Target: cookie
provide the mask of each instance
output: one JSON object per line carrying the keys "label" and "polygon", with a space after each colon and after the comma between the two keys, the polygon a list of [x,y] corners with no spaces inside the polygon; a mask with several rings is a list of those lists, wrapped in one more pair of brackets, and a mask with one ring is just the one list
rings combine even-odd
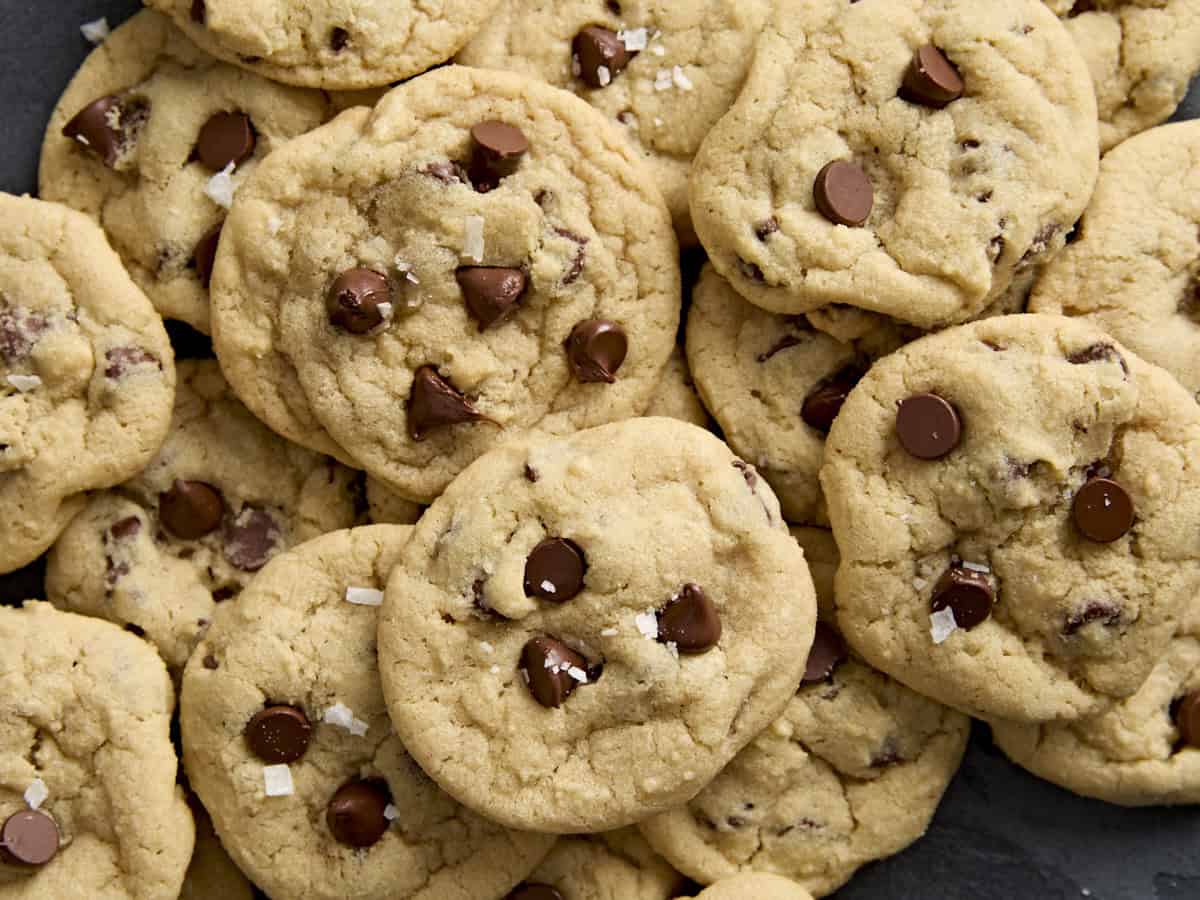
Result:
{"label": "cookie", "polygon": [[194,803],[192,809],[196,826],[195,850],[185,876],[179,900],[255,900],[254,889],[226,853],[214,831],[210,820],[199,804]]}
{"label": "cookie", "polygon": [[688,801],[779,713],[798,684],[814,622],[813,588],[802,553],[784,529],[774,495],[719,440],[697,427],[667,419],[640,418],[579,433],[564,439],[510,442],[475,463],[424,515],[389,580],[380,627],[381,671],[392,720],[413,756],[431,777],[462,802],[504,824],[536,831],[591,832],[615,829]]}
{"label": "cookie", "polygon": [[840,559],[836,543],[830,530],[822,528],[803,526],[794,526],[789,528],[790,533],[804,551],[806,560],[813,580],[820,618],[832,622],[836,619],[835,586],[835,578]]}
{"label": "cookie", "polygon": [[750,873],[726,879],[704,890],[697,896],[698,900],[745,900],[752,897],[756,900],[812,900],[812,896],[800,886],[784,878],[766,873]]}
{"label": "cookie", "polygon": [[676,419],[705,428],[709,422],[708,414],[696,393],[695,385],[682,350],[677,347],[673,350],[666,367],[661,373],[659,382],[643,415],[649,417],[663,417]]}
{"label": "cookie", "polygon": [[535,433],[558,434],[639,414],[649,402],[674,344],[679,312],[678,248],[660,194],[615,124],[574,96],[518,75],[448,66],[395,89],[372,111],[353,110],[273,154],[242,187],[223,234],[213,285],[215,348],[228,378],[250,408],[284,435],[302,435],[312,414],[361,466],[409,500],[428,503],[468,464],[500,441]]}
{"label": "cookie", "polygon": [[687,324],[687,355],[700,396],[734,451],[752,463],[778,496],[786,519],[800,523],[823,523],[827,520],[818,478],[827,433],[848,393],[876,359],[901,346],[911,331],[882,320],[855,342],[843,342],[812,327],[803,316],[784,316],[768,312],[742,299],[710,265],[705,267],[694,293]]}
{"label": "cookie", "polygon": [[319,92],[284,87],[210,58],[160,13],[143,11],[115,31],[86,60],[59,101],[46,132],[40,168],[40,196],[83,211],[99,221],[137,284],[165,317],[179,319],[207,334],[209,330],[209,282],[222,222],[232,193],[265,155],[288,140],[323,123],[330,112],[326,96]]}
{"label": "cookie", "polygon": [[1192,121],[1158,127],[1129,140],[1105,156],[1095,194],[1079,226],[1077,239],[1047,267],[1031,298],[1031,311],[1086,317],[1149,361],[1170,371],[1193,396],[1200,397],[1200,222],[1200,122]]}
{"label": "cookie", "polygon": [[974,318],[1007,291],[1019,267],[1028,268],[1057,251],[1085,206],[1097,176],[1098,146],[1095,100],[1087,67],[1062,23],[1038,0],[991,3],[984,0],[864,0],[850,5],[842,0],[782,0],[761,40],[747,83],[734,107],[709,134],[693,165],[691,208],[695,227],[717,270],[750,302],[776,312],[794,315],[837,303],[877,312],[929,329]]}
{"label": "cookie", "polygon": [[456,58],[460,64],[518,72],[573,91],[623,127],[650,164],[684,243],[695,243],[688,206],[687,185],[691,162],[706,135],[735,102],[754,55],[754,46],[770,11],[770,0],[623,0],[620,4],[593,0],[515,0],[502,4]]}
{"label": "cookie", "polygon": [[531,875],[509,895],[508,900],[670,900],[683,885],[684,878],[653,851],[635,829],[629,828],[588,837],[564,837],[556,843],[553,850]]}
{"label": "cookie", "polygon": [[1191,462],[1200,451],[1200,407],[1166,372],[1144,362],[1089,323],[1054,316],[1022,315],[986,320],[916,341],[877,363],[851,394],[830,432],[821,479],[842,561],[836,580],[838,622],[847,639],[866,661],[922,693],[975,716],[1029,722],[1082,718],[1135,694],[1169,644],[1183,611],[1200,589],[1200,472]]}
{"label": "cookie", "polygon": [[369,521],[376,524],[412,525],[418,520],[423,510],[421,506],[399,496],[385,484],[377,479],[367,476],[365,480],[365,487]]}
{"label": "cookie", "polygon": [[1147,3],[1136,0],[1046,0],[1051,9],[1062,18],[1087,62],[1097,93],[1101,148],[1106,151],[1134,134],[1167,121],[1185,96],[1191,79],[1200,71],[1200,4],[1193,0],[1156,0]]}
{"label": "cookie", "polygon": [[[897,853],[924,834],[963,756],[970,731],[970,719],[908,689],[849,655],[843,638],[831,624],[820,623],[800,689],[781,716],[736,757],[716,779],[686,806],[643,821],[639,827],[652,846],[683,872],[704,884],[752,871],[772,872],[793,879],[820,897],[835,891],[865,864]],[[823,617],[834,605],[832,586],[815,576],[820,568],[807,551],[836,566],[837,554],[827,533],[811,529],[795,534],[806,547]]]}
{"label": "cookie", "polygon": [[231,857],[268,895],[278,897],[449,900],[501,897],[531,871],[553,845],[551,837],[510,832],[464,809],[424,776],[389,725],[375,660],[377,607],[386,576],[412,530],[402,526],[374,526],[326,535],[274,558],[235,603],[222,608],[185,672],[181,710],[185,765],[193,787],[205,804]]}
{"label": "cookie", "polygon": [[309,3],[298,0],[152,0],[147,4],[171,16],[193,41],[212,55],[281,83],[335,90],[353,90],[385,86],[412,77],[448,60],[492,15],[499,0],[350,0],[346,2]]}
{"label": "cookie", "polygon": [[1045,779],[1078,794],[1126,806],[1155,806],[1200,803],[1200,623],[1192,620],[1172,642],[1138,692],[1097,717],[1077,722],[1025,725],[997,721],[991,725],[995,742],[1013,762]]}
{"label": "cookie", "polygon": [[0,194],[0,218],[7,224],[0,238],[0,476],[0,573],[18,570],[45,551],[83,505],[83,492],[111,486],[133,475],[148,463],[164,439],[168,427],[175,381],[172,351],[160,317],[127,274],[99,228],[84,215],[55,204]]}
{"label": "cookie", "polygon": [[236,597],[272,556],[321,534],[350,526],[355,520],[353,472],[324,457],[284,441],[255,419],[229,390],[214,360],[181,362],[178,367],[178,388],[170,432],[161,450],[145,470],[113,490],[95,494],[51,550],[46,573],[47,598],[60,608],[108,619],[153,643],[173,671],[180,672],[211,620],[216,604]]}
{"label": "cookie", "polygon": [[0,607],[0,675],[7,700],[0,723],[0,828],[5,844],[2,862],[4,880],[0,895],[27,900],[61,900],[70,896],[101,900],[176,900],[193,850],[194,831],[191,813],[176,781],[177,761],[168,731],[175,699],[168,674],[152,648],[108,623],[58,611],[46,603],[27,602],[23,608]]}

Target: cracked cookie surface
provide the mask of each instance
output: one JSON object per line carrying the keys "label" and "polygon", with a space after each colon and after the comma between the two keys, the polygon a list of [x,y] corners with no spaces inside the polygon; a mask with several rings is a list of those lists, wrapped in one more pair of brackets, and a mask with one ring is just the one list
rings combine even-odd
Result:
{"label": "cracked cookie surface", "polygon": [[635,828],[627,828],[594,836],[562,837],[538,867],[514,893],[518,900],[522,899],[521,888],[530,891],[532,900],[539,896],[532,893],[538,886],[559,892],[556,900],[670,900],[683,885],[684,878],[651,849]]}
{"label": "cracked cookie surface", "polygon": [[551,837],[510,832],[469,812],[436,787],[418,768],[389,724],[375,664],[377,594],[412,530],[402,526],[372,526],[323,536],[274,559],[235,603],[222,608],[184,676],[181,719],[187,772],[233,859],[270,895],[309,898],[387,898],[391,900],[462,900],[501,896],[532,870],[553,844]]}
{"label": "cracked cookie surface", "polygon": [[1030,311],[1088,318],[1148,361],[1166,369],[1200,400],[1200,254],[1200,122],[1185,122],[1154,128],[1127,141],[1104,156],[1095,194],[1079,225],[1078,238],[1050,263],[1033,291]]}
{"label": "cracked cookie surface", "polygon": [[[227,210],[209,192],[211,183],[232,162],[231,189],[240,184],[266,154],[288,140],[322,124],[331,112],[327,97],[319,92],[285,87],[212,59],[188,40],[165,16],[145,10],[119,28],[89,56],[56,106],[46,133],[39,173],[41,197],[74,207],[98,220],[132,276],[163,316],[184,321],[205,334],[210,330],[208,287],[216,235]],[[98,101],[113,101],[106,118],[90,122],[83,131],[64,135],[64,129]]]}
{"label": "cracked cookie surface", "polygon": [[816,618],[811,583],[801,551],[784,530],[777,503],[764,481],[744,477],[747,467],[710,433],[669,419],[634,419],[561,439],[511,443],[484,458],[457,480],[424,516],[390,579],[380,629],[381,670],[393,720],[411,752],[434,779],[465,803],[513,827],[577,832],[610,830],[687,801],[780,712],[797,685]]}
{"label": "cracked cookie surface", "polygon": [[57,849],[47,863],[16,873],[8,866],[0,896],[22,900],[59,900],[66,897],[86,897],[98,900],[176,900],[193,850],[193,818],[176,782],[177,762],[169,731],[175,696],[165,668],[153,649],[107,622],[57,611],[48,604],[29,602],[21,609],[0,607],[0,679],[7,699],[0,724],[0,818],[6,822],[15,815],[34,813],[50,817],[57,831]]}
{"label": "cracked cookie surface", "polygon": [[916,341],[876,364],[851,395],[830,434],[821,478],[842,559],[837,578],[838,625],[864,660],[923,693],[976,716],[1028,722],[1081,718],[1136,692],[1175,633],[1181,613],[1200,587],[1200,455],[1200,408],[1167,373],[1137,358],[1089,323],[1054,316],[1025,315],[986,320]]}
{"label": "cracked cookie surface", "polygon": [[0,215],[7,224],[0,238],[0,573],[15,570],[39,557],[83,506],[83,492],[117,484],[140,470],[156,452],[168,429],[175,381],[173,355],[162,320],[125,271],[98,226],[85,216],[57,204],[0,194]]}
{"label": "cracked cookie surface", "polygon": [[179,363],[176,401],[170,431],[159,453],[140,474],[112,490],[90,496],[87,505],[52,548],[47,567],[47,598],[60,608],[105,618],[153,642],[172,670],[180,673],[220,603],[233,600],[270,558],[290,547],[354,523],[354,473],[329,459],[281,439],[252,416],[230,392],[215,361],[186,361]]}
{"label": "cracked cookie surface", "polygon": [[[736,100],[754,55],[754,46],[771,7],[765,0],[624,0],[619,5],[598,0],[517,0],[503,4],[456,58],[461,64],[519,72],[573,91],[622,126],[646,155],[684,242],[694,243],[688,206],[687,183],[692,160],[708,132]],[[592,48],[607,42],[614,52],[601,73]]]}
{"label": "cracked cookie surface", "polygon": [[[1086,204],[1096,177],[1098,152],[1095,98],[1085,64],[1063,25],[1037,0],[990,3],[983,0],[784,1],[764,32],[745,88],[730,113],[711,131],[694,162],[690,204],[696,228],[718,271],[747,299],[775,312],[796,314],[839,303],[889,315],[927,329],[973,319],[1006,292],[1017,269],[1056,253]],[[961,96],[938,109],[900,97],[917,50],[936,52],[961,82]]]}

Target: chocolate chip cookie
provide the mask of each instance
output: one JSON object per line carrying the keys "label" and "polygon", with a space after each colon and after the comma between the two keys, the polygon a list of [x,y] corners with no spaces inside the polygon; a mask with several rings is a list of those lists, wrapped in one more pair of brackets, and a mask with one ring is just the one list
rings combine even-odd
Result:
{"label": "chocolate chip cookie", "polygon": [[356,474],[333,461],[281,439],[251,415],[230,392],[215,361],[182,361],[178,367],[178,389],[170,433],[158,455],[140,474],[112,490],[92,495],[84,511],[74,520],[51,550],[46,575],[47,598],[60,608],[105,618],[152,642],[174,672],[180,672],[212,619],[215,604],[235,598],[273,555],[319,535],[350,526],[355,521],[354,490]]}
{"label": "chocolate chip cookie", "polygon": [[852,392],[830,434],[821,478],[842,560],[837,577],[837,619],[847,639],[867,662],[925,694],[976,716],[1033,723],[1086,717],[1136,693],[1170,643],[1185,608],[1200,588],[1200,472],[1193,463],[1200,451],[1200,407],[1165,371],[1149,365],[1089,323],[1054,316],[1024,315],[986,320],[919,340],[877,363]]}
{"label": "chocolate chip cookie", "polygon": [[286,0],[152,0],[147,4],[168,14],[196,43],[214,56],[287,84],[341,90],[381,87],[414,76],[448,60],[491,17],[499,0],[349,0],[345,2]]}
{"label": "chocolate chip cookie", "polygon": [[1104,157],[1096,192],[1078,227],[1077,239],[1048,265],[1031,298],[1031,311],[1086,317],[1149,361],[1168,370],[1200,400],[1200,229],[1200,122],[1192,121],[1158,127],[1128,140]]}
{"label": "chocolate chip cookie", "polygon": [[685,879],[651,849],[635,828],[628,828],[593,836],[565,837],[556,842],[553,850],[531,875],[508,895],[507,900],[670,900],[683,885]]}
{"label": "chocolate chip cookie", "polygon": [[165,317],[183,320],[201,332],[209,332],[209,284],[222,223],[233,194],[262,157],[286,141],[323,123],[331,112],[325,94],[285,87],[212,59],[190,41],[164,16],[147,10],[131,18],[89,56],[58,103],[47,130],[40,168],[41,197],[67,204],[99,220],[133,278]]}
{"label": "chocolate chip cookie", "polygon": [[181,789],[176,784],[177,762],[168,731],[175,698],[166,670],[152,648],[107,622],[57,611],[48,604],[29,602],[22,608],[0,607],[0,674],[7,699],[0,722],[0,863],[3,879],[0,895],[25,900],[60,900],[77,897],[98,900],[177,900],[194,845],[193,821]]}
{"label": "chocolate chip cookie", "polygon": [[533,830],[584,832],[614,829],[690,800],[783,709],[799,681],[815,618],[811,582],[802,553],[783,527],[777,502],[767,486],[709,432],[668,419],[642,418],[581,432],[569,438],[508,442],[461,475],[423,517],[392,574],[380,624],[381,670],[393,723],[423,769],[461,801],[500,822]]}
{"label": "chocolate chip cookie", "polygon": [[651,164],[683,242],[695,243],[688,206],[687,185],[692,160],[706,135],[736,100],[754,55],[753,50],[771,7],[767,0],[624,0],[620,4],[593,0],[516,0],[502,4],[456,58],[465,65],[519,72],[575,92],[623,127]]}
{"label": "chocolate chip cookie", "polygon": [[0,194],[0,218],[7,224],[0,236],[0,572],[16,571],[46,550],[84,504],[83,493],[122,482],[144,467],[156,453],[167,432],[175,384],[173,355],[161,318],[127,274],[99,228],[85,216],[60,205]]}
{"label": "chocolate chip cookie", "polygon": [[181,716],[185,763],[192,785],[209,811],[231,857],[272,897],[464,900],[502,896],[530,872],[552,847],[552,837],[511,832],[464,809],[423,774],[390,726],[378,678],[375,651],[377,613],[386,576],[412,530],[402,526],[373,526],[326,535],[274,558],[235,603],[222,607],[184,675]]}
{"label": "chocolate chip cookie", "polygon": [[420,518],[422,507],[401,497],[382,482],[367,475],[365,482],[365,489],[368,506],[368,517],[371,523],[382,524],[412,525]]}
{"label": "chocolate chip cookie", "polygon": [[1088,200],[1097,172],[1098,146],[1095,99],[1086,65],[1062,23],[1038,0],[992,3],[985,0],[860,0],[783,0],[766,29],[740,100],[708,136],[694,163],[690,197],[694,225],[717,270],[749,301],[778,313],[797,314],[838,303],[878,312],[928,329],[973,319],[1006,292],[1020,267],[1028,268],[1057,252]]}
{"label": "chocolate chip cookie", "polygon": [[723,880],[697,894],[697,900],[745,900],[752,897],[756,900],[812,900],[812,895],[802,887],[787,879],[767,873],[748,873]]}
{"label": "chocolate chip cookie", "polygon": [[304,434],[306,418],[313,415],[361,466],[411,501],[428,503],[468,464],[499,442],[532,433],[560,434],[638,414],[647,407],[674,345],[679,313],[678,247],[660,193],[616,125],[575,96],[519,75],[448,66],[391,91],[373,111],[355,109],[271,155],[244,185],[225,227],[213,283],[215,348],[226,374],[249,407],[285,435]]}

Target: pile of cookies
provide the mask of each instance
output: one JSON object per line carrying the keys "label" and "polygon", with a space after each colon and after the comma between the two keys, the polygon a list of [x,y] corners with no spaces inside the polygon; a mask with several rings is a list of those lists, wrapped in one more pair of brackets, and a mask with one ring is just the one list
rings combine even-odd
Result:
{"label": "pile of cookies", "polygon": [[[0,898],[371,900],[808,900],[833,893],[866,864],[899,852],[925,833],[979,718],[1014,763],[1083,795],[1129,805],[1200,803],[1200,276],[1200,124],[1165,124],[1200,64],[1200,0],[1143,3],[1018,0],[436,0],[305,4],[275,0],[151,0],[91,53],[54,111],[43,146],[39,199],[0,197],[0,572],[45,558],[45,600],[0,610]],[[211,357],[176,360],[172,337],[211,335]]]}

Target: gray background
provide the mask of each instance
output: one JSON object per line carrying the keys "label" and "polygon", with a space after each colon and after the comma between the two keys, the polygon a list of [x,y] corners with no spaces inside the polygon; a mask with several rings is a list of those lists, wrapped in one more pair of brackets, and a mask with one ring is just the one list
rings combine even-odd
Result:
{"label": "gray background", "polygon": [[[967,760],[949,791],[927,838],[896,858],[867,867],[836,897],[840,900],[1058,900],[1200,900],[1200,810],[1124,810],[1072,796],[1013,767],[992,747],[986,726],[978,725]],[[4,108],[0,118],[0,189],[17,193],[36,191],[36,164],[44,125],[60,93],[89,49],[78,29],[81,23],[106,15],[114,26],[138,7],[128,0],[0,0],[0,84]],[[39,566],[35,567],[0,580],[0,599],[12,601],[41,595]],[[1181,111],[1200,117],[1200,90],[1193,90]]]}

